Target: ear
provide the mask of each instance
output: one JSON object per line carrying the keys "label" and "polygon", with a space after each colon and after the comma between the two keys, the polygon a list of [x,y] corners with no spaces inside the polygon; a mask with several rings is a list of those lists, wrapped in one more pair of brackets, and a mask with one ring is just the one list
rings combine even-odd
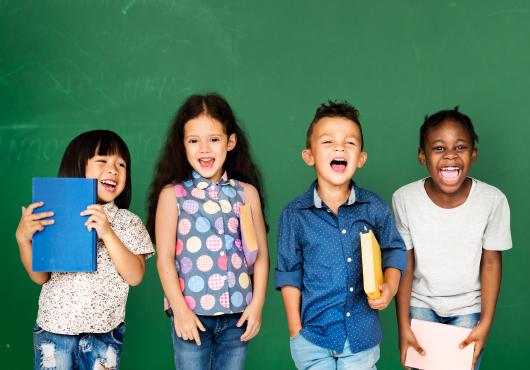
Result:
{"label": "ear", "polygon": [[357,168],[362,168],[365,164],[367,160],[367,152],[362,151],[360,154],[359,160],[357,164]]}
{"label": "ear", "polygon": [[471,163],[473,163],[477,160],[478,154],[478,148],[474,147],[476,148],[473,148],[471,159]]}
{"label": "ear", "polygon": [[426,156],[424,151],[421,147],[419,148],[418,149],[418,158],[419,162],[421,165],[425,165],[426,163]]}
{"label": "ear", "polygon": [[307,148],[303,150],[301,154],[302,154],[302,158],[307,165],[310,166],[314,166],[315,162],[314,158],[310,149]]}
{"label": "ear", "polygon": [[232,150],[236,147],[237,141],[237,137],[235,133],[234,133],[229,136],[227,146],[227,151],[231,151]]}

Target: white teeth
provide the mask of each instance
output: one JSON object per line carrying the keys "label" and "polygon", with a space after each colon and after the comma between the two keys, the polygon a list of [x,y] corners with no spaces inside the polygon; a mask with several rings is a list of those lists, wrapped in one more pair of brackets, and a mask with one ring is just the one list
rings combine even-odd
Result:
{"label": "white teeth", "polygon": [[456,171],[458,170],[459,172],[460,168],[458,167],[444,167],[442,168],[441,169],[441,170],[448,171]]}
{"label": "white teeth", "polygon": [[104,184],[112,186],[116,186],[117,183],[113,181],[109,180],[102,180],[101,183]]}

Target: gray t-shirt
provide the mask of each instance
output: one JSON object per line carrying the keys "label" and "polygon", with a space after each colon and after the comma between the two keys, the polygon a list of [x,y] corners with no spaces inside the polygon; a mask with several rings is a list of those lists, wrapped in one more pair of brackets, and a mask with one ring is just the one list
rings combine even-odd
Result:
{"label": "gray t-shirt", "polygon": [[416,307],[430,308],[443,317],[481,312],[480,267],[482,249],[503,251],[512,248],[510,228],[510,212],[506,196],[495,187],[474,179],[467,200],[460,206],[448,209],[437,206],[428,196],[424,187],[424,179],[403,186],[393,194],[393,207],[396,225],[408,249],[414,249],[415,263],[411,299],[411,306]]}

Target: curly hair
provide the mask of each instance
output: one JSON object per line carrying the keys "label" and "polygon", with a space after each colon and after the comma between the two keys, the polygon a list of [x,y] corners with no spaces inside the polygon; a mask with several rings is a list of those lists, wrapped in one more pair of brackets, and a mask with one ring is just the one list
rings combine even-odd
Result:
{"label": "curly hair", "polygon": [[149,190],[147,228],[152,240],[155,241],[155,219],[158,200],[162,188],[167,185],[179,183],[191,177],[192,169],[187,159],[184,144],[184,128],[187,122],[201,115],[205,114],[221,123],[227,136],[235,134],[237,138],[237,143],[234,149],[228,152],[223,167],[229,177],[253,185],[259,193],[263,214],[265,209],[265,203],[262,194],[261,175],[251,156],[249,145],[246,136],[238,124],[235,116],[228,102],[220,95],[216,93],[209,93],[204,95],[193,95],[187,98],[178,111],[167,133],[167,138],[155,169],[154,178]]}

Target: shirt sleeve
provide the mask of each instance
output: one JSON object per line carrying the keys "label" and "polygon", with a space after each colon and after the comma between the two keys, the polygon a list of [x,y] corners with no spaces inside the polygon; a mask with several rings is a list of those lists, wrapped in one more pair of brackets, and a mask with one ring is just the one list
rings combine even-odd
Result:
{"label": "shirt sleeve", "polygon": [[483,249],[500,251],[507,250],[512,248],[512,242],[510,228],[510,210],[505,194],[500,193],[498,197],[496,198],[491,212],[488,218],[488,222],[483,237]]}
{"label": "shirt sleeve", "polygon": [[376,236],[381,247],[383,269],[390,267],[398,269],[403,273],[406,271],[407,261],[405,245],[395,225],[390,209],[384,204],[381,207],[380,219],[377,225]]}
{"label": "shirt sleeve", "polygon": [[138,216],[131,213],[131,216],[127,230],[122,235],[121,242],[133,253],[139,255],[145,255],[146,259],[150,257],[154,254],[154,248],[147,230]]}
{"label": "shirt sleeve", "polygon": [[284,209],[280,217],[278,232],[278,240],[277,267],[275,271],[276,285],[276,289],[280,290],[283,286],[290,285],[302,290],[302,252],[300,246],[297,241],[296,234],[296,224],[295,215],[293,211],[289,209]]}
{"label": "shirt sleeve", "polygon": [[414,248],[411,235],[409,228],[407,214],[403,202],[402,197],[398,193],[394,193],[392,199],[393,210],[393,214],[395,222],[395,225],[402,239],[405,244],[407,250],[410,250]]}

